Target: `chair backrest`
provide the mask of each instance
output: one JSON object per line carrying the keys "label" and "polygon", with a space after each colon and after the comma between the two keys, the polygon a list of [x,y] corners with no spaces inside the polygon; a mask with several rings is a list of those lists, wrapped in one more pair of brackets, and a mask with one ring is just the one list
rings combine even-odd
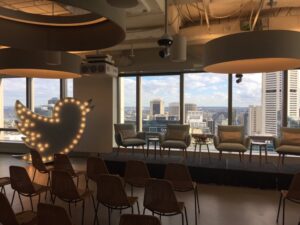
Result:
{"label": "chair backrest", "polygon": [[192,178],[190,174],[189,170],[187,166],[183,164],[174,163],[170,163],[168,164],[167,165],[165,171],[164,179],[171,181],[176,189],[176,187],[177,185],[182,187],[182,189],[190,190],[193,189],[193,183]]}
{"label": "chair backrest", "polygon": [[54,169],[57,170],[69,172],[68,173],[72,176],[76,175],[72,165],[70,160],[67,155],[63,154],[54,154]]}
{"label": "chair backrest", "polygon": [[128,160],[126,164],[125,175],[124,174],[125,181],[131,179],[140,179],[138,178],[146,179],[150,178],[150,175],[146,164],[142,161],[132,160]]}
{"label": "chair backrest", "polygon": [[244,128],[243,126],[229,125],[224,126],[219,125],[218,128],[218,135],[220,143],[238,143],[243,144],[244,138]]}
{"label": "chair backrest", "polygon": [[71,221],[69,217],[64,208],[55,205],[42,203],[39,203],[38,206],[37,216],[38,218],[38,224],[36,225],[72,225]]}
{"label": "chair backrest", "polygon": [[10,171],[10,175],[11,185],[12,189],[16,190],[17,192],[27,194],[31,194],[35,193],[35,191],[30,178],[25,168],[24,167],[14,166],[10,166],[9,171]]}
{"label": "chair backrest", "polygon": [[187,136],[188,134],[189,136],[190,125],[174,124],[168,124],[166,130],[167,130],[166,132],[165,139],[168,140],[180,140],[185,141]]}
{"label": "chair backrest", "polygon": [[117,140],[117,136],[120,136],[121,140],[121,141],[129,138],[133,138],[137,136],[136,130],[134,125],[132,124],[114,124],[115,133],[116,137],[116,141]]}
{"label": "chair backrest", "polygon": [[300,128],[294,128],[282,127],[281,130],[280,145],[293,145],[300,146]]}
{"label": "chair backrest", "polygon": [[0,213],[0,224],[5,225],[19,225],[17,221],[16,217],[12,209],[8,200],[4,194],[0,192],[0,204],[1,208]]}
{"label": "chair backrest", "polygon": [[105,174],[109,174],[109,172],[106,166],[105,161],[101,158],[93,157],[89,157],[87,160],[87,177],[91,179],[96,181],[96,179],[98,179],[100,175]]}
{"label": "chair backrest", "polygon": [[76,186],[71,176],[68,172],[60,170],[56,171],[55,169],[53,172],[52,170],[52,180],[51,185],[52,193],[61,199],[66,200],[71,200],[78,199],[79,197],[78,191]]}
{"label": "chair backrest", "polygon": [[294,175],[288,191],[287,198],[294,199],[300,201],[300,173],[298,173]]}
{"label": "chair backrest", "polygon": [[100,178],[97,183],[97,200],[103,204],[105,205],[116,206],[129,206],[129,204],[128,199],[121,179],[122,178],[117,175],[112,175],[106,174],[108,175],[101,175]]}
{"label": "chair backrest", "polygon": [[120,216],[120,221],[119,225],[161,225],[161,223],[159,219],[157,217],[148,215],[138,215],[128,214],[124,214]]}
{"label": "chair backrest", "polygon": [[180,212],[177,199],[174,192],[172,184],[170,181],[161,179],[149,179],[146,184],[144,195],[144,207],[148,209],[153,211],[157,211],[163,213],[169,213]]}
{"label": "chair backrest", "polygon": [[42,160],[41,156],[40,156],[39,152],[33,149],[30,150],[30,151],[32,162],[33,167],[39,171],[44,172],[48,171],[47,170],[47,169],[45,165]]}

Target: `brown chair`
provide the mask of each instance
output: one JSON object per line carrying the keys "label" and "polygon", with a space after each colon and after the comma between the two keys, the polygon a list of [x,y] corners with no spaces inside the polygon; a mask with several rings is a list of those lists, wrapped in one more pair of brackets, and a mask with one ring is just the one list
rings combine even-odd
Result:
{"label": "brown chair", "polygon": [[163,148],[163,150],[168,147],[168,154],[170,154],[171,147],[172,148],[174,148],[183,150],[184,157],[187,158],[187,149],[189,146],[191,142],[191,135],[189,134],[190,126],[191,125],[172,124],[168,124],[166,130],[167,130],[165,134],[160,134],[159,139],[160,137],[160,149]]}
{"label": "brown chair", "polygon": [[57,171],[64,171],[68,172],[71,176],[73,178],[77,178],[77,188],[79,185],[79,179],[80,175],[84,175],[85,177],[86,173],[83,171],[75,171],[72,165],[70,160],[67,155],[63,154],[54,154],[54,169]]}
{"label": "brown chair", "polygon": [[128,162],[127,160],[126,166],[124,179],[126,184],[129,184],[131,187],[131,196],[133,196],[133,187],[137,187],[144,188],[147,180],[151,177],[150,176],[147,166],[143,161],[129,160]]}
{"label": "brown chair", "polygon": [[186,225],[188,225],[188,221],[186,208],[183,202],[178,202],[176,196],[174,192],[174,188],[171,182],[167,180],[159,179],[149,179],[146,184],[144,196],[144,207],[143,214],[145,214],[145,210],[147,209],[151,211],[153,215],[156,214],[160,216],[171,216],[181,214],[182,220],[182,225],[184,225],[184,214],[186,221]]}
{"label": "brown chair", "polygon": [[33,212],[33,206],[32,197],[37,196],[39,196],[39,198],[38,202],[40,202],[40,195],[44,192],[47,192],[49,189],[49,187],[38,184],[32,182],[25,168],[17,166],[10,166],[9,170],[10,172],[11,187],[14,190],[11,204],[12,206],[14,199],[16,191],[18,194],[22,209],[24,212],[24,208],[21,196],[29,197],[30,199],[31,207]]}
{"label": "brown chair", "polygon": [[279,155],[278,162],[278,167],[280,164],[280,160],[281,162],[281,164],[284,165],[284,161],[285,155],[300,155],[300,129],[298,128],[292,128],[282,127],[281,130],[281,137],[277,139],[275,143],[276,145],[276,151]]}
{"label": "brown chair", "polygon": [[11,184],[10,179],[9,177],[1,177],[0,180],[0,192],[4,194],[5,194],[6,197],[6,193],[5,186]]}
{"label": "brown chair", "polygon": [[82,202],[82,224],[84,224],[85,201],[86,197],[91,197],[94,205],[94,199],[92,194],[93,192],[87,189],[85,190],[77,189],[77,188],[72,178],[71,174],[66,171],[61,171],[63,170],[58,171],[54,170],[52,173],[52,181],[51,186],[53,202],[54,204],[55,202],[56,197],[57,197],[63,201],[68,203],[70,216],[72,216],[71,209],[71,203],[77,204],[78,202]]}
{"label": "brown chair", "polygon": [[62,208],[62,207],[49,204],[40,203],[38,204],[38,208],[37,215],[38,221],[37,225],[72,225],[71,221],[64,208]]}
{"label": "brown chair", "polygon": [[36,214],[31,211],[27,211],[15,214],[14,213],[12,207],[11,207],[9,202],[4,194],[0,193],[0,204],[1,208],[0,213],[0,224],[5,225],[37,225]]}
{"label": "brown chair", "polygon": [[198,208],[198,213],[200,213],[200,208],[198,194],[198,186],[196,182],[193,182],[189,170],[186,165],[182,164],[170,163],[166,166],[164,179],[169,180],[173,185],[174,190],[178,192],[186,192],[193,191],[194,195],[194,200],[195,206],[194,204],[195,210],[195,224],[197,224],[197,210]]}
{"label": "brown chair", "polygon": [[214,137],[214,143],[215,147],[219,152],[219,158],[221,161],[222,157],[222,153],[225,152],[238,152],[240,161],[242,161],[242,157],[247,150],[249,143],[249,138],[246,138],[244,134],[244,127],[242,126],[235,126],[231,125],[227,126],[220,126],[219,124],[218,129],[218,135]]}
{"label": "brown chair", "polygon": [[296,173],[298,174],[295,174],[289,187],[289,190],[281,190],[280,195],[280,197],[278,209],[276,222],[278,222],[281,206],[282,203],[282,225],[286,224],[285,223],[285,201],[288,200],[295,203],[300,204],[300,173]]}
{"label": "brown chair", "polygon": [[130,207],[132,211],[132,215],[134,213],[134,209],[133,208],[134,204],[137,204],[138,213],[140,214],[138,199],[139,198],[130,196],[132,197],[127,196],[125,191],[121,177],[117,175],[101,175],[100,178],[97,183],[97,203],[95,211],[95,216],[94,223],[99,223],[97,213],[98,213],[99,205],[100,203],[106,207],[108,208],[108,213],[109,225],[110,225],[111,221],[111,211],[114,210],[119,210],[121,211]]}
{"label": "brown chair", "polygon": [[86,188],[88,188],[89,179],[97,183],[97,181],[101,175],[105,174],[109,174],[109,172],[105,163],[103,159],[102,158],[94,157],[89,157],[87,160],[87,165],[86,182]]}
{"label": "brown chair", "polygon": [[148,215],[141,215],[123,214],[125,215],[121,215],[119,225],[161,225],[161,223],[159,219],[157,217]]}
{"label": "brown chair", "polygon": [[132,124],[114,124],[115,136],[115,140],[118,146],[118,148],[117,155],[118,155],[120,150],[120,146],[122,146],[126,148],[128,147],[132,147],[132,153],[134,153],[134,147],[137,146],[142,146],[143,152],[145,157],[144,146],[146,143],[145,133],[143,132],[136,132],[135,126]]}
{"label": "brown chair", "polygon": [[[47,174],[48,176],[47,182],[47,186],[50,186],[51,172],[54,169],[53,166],[47,166],[44,164],[40,155],[39,152],[33,149],[31,149],[30,152],[32,161],[32,165],[34,168],[34,172],[32,180],[33,183],[36,175],[36,171],[38,171],[43,174]],[[47,193],[46,191],[45,198],[46,199],[47,197]]]}

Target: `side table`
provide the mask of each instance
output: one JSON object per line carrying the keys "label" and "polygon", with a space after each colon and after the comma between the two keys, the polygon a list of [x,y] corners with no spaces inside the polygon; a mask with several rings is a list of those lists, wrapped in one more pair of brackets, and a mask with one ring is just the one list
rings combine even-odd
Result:
{"label": "side table", "polygon": [[[148,158],[149,149],[149,145],[151,142],[154,143],[154,150],[155,160],[156,158],[156,154],[157,144],[159,144],[159,138],[157,137],[148,137],[147,140],[147,156]],[[160,156],[161,154],[161,149],[160,151]]]}
{"label": "side table", "polygon": [[250,151],[249,160],[251,163],[252,159],[252,154],[253,146],[257,146],[259,149],[259,160],[261,164],[262,152],[264,149],[265,153],[265,161],[267,164],[267,141],[268,141],[272,142],[275,147],[275,136],[267,136],[255,135],[253,136],[249,136],[250,140]]}
{"label": "side table", "polygon": [[210,154],[209,144],[208,140],[214,137],[214,135],[210,134],[192,134],[192,136],[195,140],[195,148],[194,153],[196,153],[197,147],[198,144],[199,146],[199,152],[200,154],[202,149],[202,145],[205,145],[207,149],[208,152],[209,160],[211,159]]}

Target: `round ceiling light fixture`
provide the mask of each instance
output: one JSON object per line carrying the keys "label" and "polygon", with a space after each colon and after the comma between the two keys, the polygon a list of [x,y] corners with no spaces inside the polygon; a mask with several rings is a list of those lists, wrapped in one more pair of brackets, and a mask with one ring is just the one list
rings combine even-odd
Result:
{"label": "round ceiling light fixture", "polygon": [[132,8],[138,5],[138,0],[107,0],[108,4],[109,4],[114,7],[121,8]]}
{"label": "round ceiling light fixture", "polygon": [[80,56],[64,52],[60,52],[60,56],[61,64],[49,64],[48,51],[33,51],[16,49],[10,48],[0,49],[0,74],[4,75],[13,76],[24,77],[47,78],[77,78],[81,77],[80,72],[81,60]]}
{"label": "round ceiling light fixture", "polygon": [[7,8],[0,7],[0,26],[4,31],[0,38],[0,45],[8,46],[13,48],[39,50],[62,51],[85,51],[106,48],[113,46],[121,42],[125,39],[125,14],[124,10],[119,9],[112,7],[104,1],[84,0],[59,0],[58,2],[67,6],[72,6],[86,11],[86,13],[80,14],[73,14],[69,16],[52,16],[28,13]]}
{"label": "round ceiling light fixture", "polygon": [[205,44],[203,54],[204,70],[208,72],[223,73],[239,73],[237,74],[247,73],[270,72],[298,68],[300,67],[300,47],[299,43],[300,37],[300,32],[284,30],[267,30],[265,31],[254,31],[234,34],[222,37],[212,40]]}

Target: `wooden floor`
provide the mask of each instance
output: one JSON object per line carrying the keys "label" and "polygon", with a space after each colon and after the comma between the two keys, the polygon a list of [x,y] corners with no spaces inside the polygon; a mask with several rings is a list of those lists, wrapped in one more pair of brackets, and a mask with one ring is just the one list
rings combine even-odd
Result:
{"label": "wooden floor", "polygon": [[[203,225],[276,225],[276,216],[279,197],[279,192],[272,190],[265,190],[225,186],[207,185],[199,184],[199,196],[201,213],[199,216],[198,224]],[[32,175],[32,168],[25,163],[8,155],[0,155],[0,176],[5,176],[9,175],[9,165],[18,165],[27,167],[30,174]],[[286,225],[294,225],[298,224],[300,213],[300,205],[288,202],[286,208]],[[178,199],[184,201],[187,207],[189,223],[191,225],[195,224],[193,193],[177,193]],[[92,224],[94,213],[90,199],[86,204],[85,224],[88,225]],[[81,220],[81,204],[76,207],[72,206],[72,220],[75,225],[79,225]],[[162,225],[180,225],[181,221],[180,216],[162,218]],[[100,224],[108,224],[107,208],[101,207],[99,215],[100,217]],[[72,161],[76,169],[85,169],[85,159],[74,158]],[[143,204],[143,189],[135,189],[134,194],[138,197],[141,208]],[[117,225],[120,217],[119,210],[112,213],[112,225]],[[13,206],[14,212],[19,212],[21,208],[18,198],[16,198]],[[44,184],[47,178],[38,173],[37,179],[38,183]],[[25,209],[30,209],[30,205],[29,200],[23,197]],[[11,199],[12,195],[11,187],[7,187],[8,198]],[[57,200],[55,203],[67,208],[67,204]],[[83,188],[85,184],[83,177],[79,185]],[[95,185],[91,183],[91,188],[95,189]],[[37,199],[35,199],[35,207]],[[130,213],[130,209],[126,212]]]}

